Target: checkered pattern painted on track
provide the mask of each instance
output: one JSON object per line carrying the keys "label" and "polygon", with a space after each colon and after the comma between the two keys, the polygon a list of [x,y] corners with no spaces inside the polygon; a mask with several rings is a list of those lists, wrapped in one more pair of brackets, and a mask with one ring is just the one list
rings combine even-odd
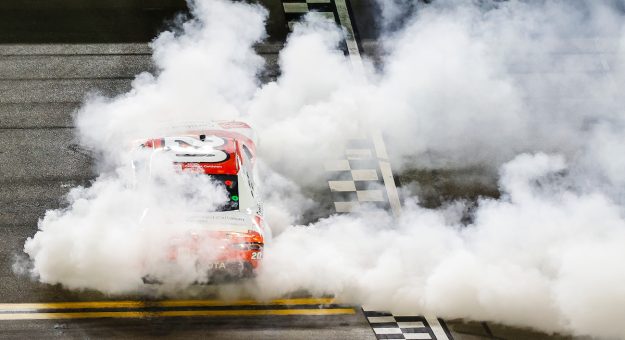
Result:
{"label": "checkered pattern painted on track", "polygon": [[[332,196],[335,212],[346,213],[356,211],[363,205],[374,205],[381,208],[392,210],[395,215],[399,212],[399,200],[394,180],[381,137],[376,141],[375,133],[360,139],[350,140],[344,154],[345,158],[328,161],[324,165],[327,172],[328,183]],[[339,25],[346,27],[347,36],[342,48],[350,58],[361,58],[355,41],[350,17],[345,0],[340,0],[341,6],[334,0],[286,0],[282,2],[285,15],[290,29],[308,12],[315,11],[333,20]],[[351,44],[354,48],[350,49]]]}
{"label": "checkered pattern painted on track", "polygon": [[389,208],[388,197],[386,192],[382,174],[380,170],[378,158],[371,138],[365,138],[361,139],[353,139],[348,141],[344,159],[340,159],[328,161],[324,164],[328,179],[328,184],[331,191],[336,212],[349,213],[357,210],[364,204],[372,204],[378,207],[385,209]]}
{"label": "checkered pattern painted on track", "polygon": [[312,11],[316,12],[338,23],[339,21],[335,6],[333,0],[286,0],[282,2],[286,18],[290,29],[292,30],[294,24],[301,19],[302,16]]}
{"label": "checkered pattern painted on track", "polygon": [[442,319],[432,317],[430,318],[418,315],[395,315],[389,312],[374,311],[370,310],[363,306],[363,311],[377,339],[413,339],[436,340],[454,340],[446,325]]}
{"label": "checkered pattern painted on track", "polygon": [[[397,217],[401,209],[399,197],[391,169],[390,162],[381,133],[374,132],[357,139],[348,140],[343,159],[328,160],[324,165],[335,209],[338,213],[349,213],[358,210],[362,205],[369,204],[388,209]],[[363,306],[363,311],[377,339],[415,339],[454,340],[442,319],[415,315],[394,315],[388,312],[370,310]],[[315,11],[331,19],[345,28],[346,36],[344,49],[354,68],[363,66],[348,7],[348,0],[283,0],[283,6],[289,29],[308,12]]]}

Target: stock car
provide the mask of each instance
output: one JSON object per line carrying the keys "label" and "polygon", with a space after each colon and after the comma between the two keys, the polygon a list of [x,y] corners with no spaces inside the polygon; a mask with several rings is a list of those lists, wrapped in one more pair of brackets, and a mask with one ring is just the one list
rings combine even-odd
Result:
{"label": "stock car", "polygon": [[[203,214],[203,224],[199,229],[185,235],[179,235],[169,246],[166,257],[174,262],[181,251],[191,251],[196,253],[203,269],[207,271],[208,282],[225,279],[249,277],[254,276],[262,260],[265,243],[271,236],[271,231],[263,219],[263,210],[258,191],[255,165],[256,161],[256,140],[253,130],[246,123],[235,121],[219,121],[192,127],[180,133],[139,141],[139,148],[147,152],[168,154],[176,170],[183,172],[189,170],[197,174],[210,176],[211,180],[224,187],[227,194],[227,202],[214,211],[208,211]],[[220,244],[216,255],[214,250],[210,258],[202,259],[203,247],[207,247],[205,239],[217,240]],[[144,283],[161,283],[159,278],[147,273],[143,278]]]}

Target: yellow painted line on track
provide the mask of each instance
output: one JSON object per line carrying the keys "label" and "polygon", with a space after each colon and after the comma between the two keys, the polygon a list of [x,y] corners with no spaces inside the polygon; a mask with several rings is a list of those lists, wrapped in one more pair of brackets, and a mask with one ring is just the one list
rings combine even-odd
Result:
{"label": "yellow painted line on track", "polygon": [[298,298],[294,299],[281,299],[265,301],[247,300],[236,300],[232,301],[214,300],[173,300],[151,301],[100,301],[78,302],[27,303],[6,303],[0,304],[0,312],[7,311],[32,311],[43,310],[66,309],[91,309],[114,308],[135,308],[158,307],[201,307],[224,306],[241,306],[245,305],[249,306],[278,305],[327,305],[336,302],[331,298]]}
{"label": "yellow painted line on track", "polygon": [[257,306],[260,305],[326,305],[335,303],[334,298],[300,298],[298,299],[280,299],[267,301],[245,300],[240,300],[228,302],[229,301],[211,300],[169,300],[161,301],[159,305],[161,307],[190,307],[213,306],[230,306],[253,305]]}
{"label": "yellow painted line on track", "polygon": [[35,320],[58,319],[82,319],[105,318],[144,318],[167,317],[191,317],[200,316],[215,317],[238,316],[285,316],[289,315],[312,316],[355,314],[354,308],[332,308],[330,309],[285,309],[263,310],[211,310],[167,311],[149,312],[137,311],[115,312],[80,312],[58,313],[12,313],[0,314],[0,320]]}

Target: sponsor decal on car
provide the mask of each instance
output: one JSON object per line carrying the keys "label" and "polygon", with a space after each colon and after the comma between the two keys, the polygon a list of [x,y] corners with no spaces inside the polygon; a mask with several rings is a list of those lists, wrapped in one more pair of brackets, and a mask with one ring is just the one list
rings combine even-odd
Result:
{"label": "sponsor decal on car", "polygon": [[208,265],[208,269],[212,270],[225,269],[226,269],[226,266],[224,262],[218,262],[216,263],[209,263]]}

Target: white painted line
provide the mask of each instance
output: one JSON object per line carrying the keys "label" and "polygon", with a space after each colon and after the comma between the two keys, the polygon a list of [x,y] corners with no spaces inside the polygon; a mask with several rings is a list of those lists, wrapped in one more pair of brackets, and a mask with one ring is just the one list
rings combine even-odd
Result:
{"label": "white painted line", "polygon": [[348,160],[355,160],[368,159],[372,158],[372,151],[369,149],[346,149],[345,152],[346,156]]}
{"label": "white painted line", "polygon": [[381,132],[377,131],[373,133],[372,134],[372,138],[376,155],[379,159],[385,160],[389,160],[384,141]]}
{"label": "white painted line", "polygon": [[397,322],[398,326],[401,328],[424,328],[425,326],[423,322],[419,321],[414,321],[416,322]]}
{"label": "white painted line", "polygon": [[351,21],[345,0],[335,0],[335,4],[337,11],[340,23],[345,28],[346,32],[346,43],[351,62],[353,66],[361,75],[364,68],[357,43],[355,37],[355,33]]}
{"label": "white painted line", "polygon": [[397,188],[394,180],[393,175],[385,145],[381,132],[375,131],[372,135],[375,151],[378,158],[383,180],[386,188],[389,201],[394,216],[398,217],[401,212],[401,204]]}
{"label": "white painted line", "polygon": [[[395,217],[399,216],[401,209],[401,205],[398,192],[394,180],[388,157],[381,133],[375,132],[373,135],[376,153],[381,160],[379,163],[392,211]],[[361,57],[355,37],[355,35],[345,0],[335,0],[335,4],[341,25],[345,28],[347,34],[346,41],[351,62],[357,72],[362,71],[363,66]]]}
{"label": "white painted line", "polygon": [[[379,160],[379,164],[393,214],[397,217],[401,212],[401,205],[398,192],[394,180],[388,156],[381,133],[377,132],[373,134],[375,151]],[[345,0],[335,0],[335,4],[340,22],[347,32],[346,43],[351,63],[357,72],[362,72],[364,67],[349,14]],[[427,320],[437,340],[449,340],[441,325],[436,317],[430,317],[425,319]],[[397,328],[373,328],[376,334],[402,334],[401,329]],[[428,333],[403,333],[404,339],[431,339]],[[351,202],[334,202],[338,212],[338,204],[353,203]],[[370,310],[362,306],[363,310]]]}
{"label": "white painted line", "polygon": [[383,335],[394,334],[402,334],[402,332],[400,328],[379,328],[373,327],[374,332],[377,334]]}
{"label": "white painted line", "polygon": [[324,167],[326,171],[349,171],[351,168],[348,160],[329,160],[324,163]]}
{"label": "white painted line", "polygon": [[[375,132],[373,135],[376,153],[381,160],[379,163],[389,200],[394,216],[399,216],[401,209],[401,205],[397,189],[394,180],[388,157],[381,133]],[[347,33],[346,40],[349,56],[353,66],[357,72],[362,71],[363,65],[362,60],[349,14],[345,0],[335,0],[335,4],[341,25],[344,27]]]}
{"label": "white painted line", "polygon": [[395,322],[395,318],[392,316],[384,316],[380,317],[368,317],[368,321],[371,323],[380,323]]}
{"label": "white painted line", "polygon": [[283,6],[285,13],[306,13],[309,11],[307,3],[295,3],[285,2],[284,1]]}
{"label": "white painted line", "polygon": [[434,316],[425,316],[426,319],[430,326],[430,327],[434,334],[437,339],[438,340],[450,340],[436,317]]}
{"label": "white painted line", "polygon": [[358,202],[334,202],[334,204],[336,212],[341,213],[348,213],[353,212],[359,209],[360,205]]}
{"label": "white painted line", "polygon": [[354,181],[328,181],[329,186],[332,191],[344,192],[351,191],[356,191],[355,185]]}
{"label": "white painted line", "polygon": [[[405,339],[420,339],[418,340],[425,339],[431,339],[429,333],[405,333],[403,334]],[[442,340],[442,338],[438,338],[437,336],[437,340]]]}
{"label": "white painted line", "polygon": [[379,163],[382,176],[386,189],[390,205],[394,216],[397,217],[401,214],[401,205],[397,188],[395,184],[390,165],[390,163],[386,161],[380,161]]}
{"label": "white painted line", "polygon": [[[377,131],[374,135],[374,145],[376,153],[379,159],[379,165],[382,173],[382,177],[385,185],[390,205],[394,216],[399,216],[401,209],[401,205],[398,192],[395,184],[390,165],[388,161],[388,156],[381,134]],[[334,0],[340,23],[344,28],[346,32],[346,43],[351,63],[356,72],[363,73],[363,64],[357,42],[355,38],[355,33],[347,7],[346,0]],[[349,154],[355,150],[346,150],[347,159],[350,160],[362,159],[371,154],[370,149],[359,154]]]}
{"label": "white painted line", "polygon": [[385,201],[383,193],[381,190],[360,190],[362,191],[357,191],[357,197],[359,202],[383,202]]}
{"label": "white painted line", "polygon": [[358,181],[377,181],[378,179],[378,175],[376,170],[374,169],[360,169],[356,170],[351,170],[352,178],[353,180]]}

